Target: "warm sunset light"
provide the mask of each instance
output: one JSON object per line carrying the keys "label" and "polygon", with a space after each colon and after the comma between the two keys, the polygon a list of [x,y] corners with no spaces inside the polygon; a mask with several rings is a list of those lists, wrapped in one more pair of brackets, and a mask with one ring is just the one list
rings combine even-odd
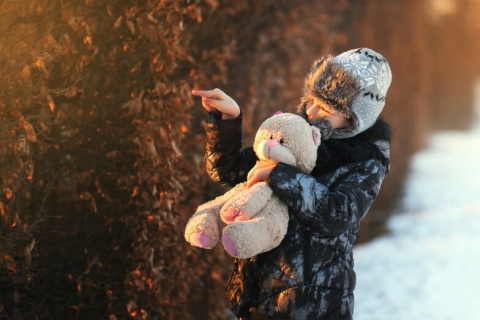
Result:
{"label": "warm sunset light", "polygon": [[[364,219],[356,241],[362,244],[384,233],[386,221],[397,211],[413,155],[424,148],[432,133],[447,130],[468,130],[475,120],[473,85],[480,75],[480,1],[462,0],[335,1],[217,0],[180,1],[86,0],[13,0],[0,2],[0,319],[231,319],[224,287],[236,262],[220,245],[209,251],[193,247],[184,238],[185,225],[198,206],[226,192],[229,187],[215,183],[206,173],[205,160],[216,160],[206,152],[206,129],[219,114],[205,112],[201,97],[192,95],[192,90],[223,88],[240,106],[244,130],[236,134],[246,147],[252,145],[258,126],[277,111],[295,112],[304,91],[304,79],[313,61],[326,54],[336,55],[348,49],[368,47],[382,53],[389,61],[393,78],[382,114],[394,130],[390,146],[391,166],[378,197]],[[223,135],[215,148],[223,150],[231,141]],[[343,121],[353,126],[354,119],[344,115]]]}

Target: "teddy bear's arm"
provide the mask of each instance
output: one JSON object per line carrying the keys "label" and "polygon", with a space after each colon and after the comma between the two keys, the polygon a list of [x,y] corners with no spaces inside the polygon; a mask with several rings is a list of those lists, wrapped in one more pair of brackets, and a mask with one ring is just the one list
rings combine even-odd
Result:
{"label": "teddy bear's arm", "polygon": [[217,207],[218,208],[224,204],[230,199],[243,192],[247,189],[246,182],[243,182],[238,184],[234,187],[222,195],[221,195],[210,201],[206,202],[202,204],[198,207],[197,211],[203,210],[207,208]]}
{"label": "teddy bear's arm", "polygon": [[252,218],[264,208],[267,203],[271,198],[273,193],[272,189],[264,182],[259,182],[248,188],[246,188],[242,191],[232,196],[223,206],[220,211],[221,218],[226,224],[236,221],[244,221]]}
{"label": "teddy bear's arm", "polygon": [[195,246],[207,249],[213,248],[219,240],[219,226],[222,222],[219,216],[219,212],[222,205],[233,195],[246,189],[246,183],[242,183],[220,196],[199,206],[194,214],[189,220],[186,226],[184,234],[186,241]]}
{"label": "teddy bear's arm", "polygon": [[287,231],[288,225],[288,207],[274,195],[261,212],[250,220],[234,222],[224,228],[222,238],[222,243],[227,252],[232,256],[239,258],[248,258],[256,255],[260,253],[268,251],[278,246],[283,239]]}

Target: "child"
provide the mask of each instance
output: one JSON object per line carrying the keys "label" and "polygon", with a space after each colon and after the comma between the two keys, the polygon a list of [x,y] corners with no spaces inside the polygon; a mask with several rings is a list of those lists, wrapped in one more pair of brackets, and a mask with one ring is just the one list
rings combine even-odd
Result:
{"label": "child", "polygon": [[242,114],[236,102],[219,89],[191,92],[196,96],[202,97],[202,105],[208,111],[206,152],[205,159],[207,172],[215,181],[233,186],[246,180],[249,186],[260,181],[266,181],[278,197],[289,206],[289,226],[287,234],[277,248],[249,259],[237,259],[226,289],[230,307],[235,315],[241,319],[351,319],[353,315],[355,279],[352,249],[360,224],[379,192],[383,180],[389,169],[389,143],[391,134],[389,125],[378,117],[384,106],[387,91],[392,79],[390,68],[385,58],[371,49],[360,48],[345,52],[335,57],[327,55],[314,62],[304,84],[304,93],[297,111],[311,124],[320,128],[323,140],[318,152],[316,167],[310,175],[284,163],[259,163],[251,147],[242,149]]}

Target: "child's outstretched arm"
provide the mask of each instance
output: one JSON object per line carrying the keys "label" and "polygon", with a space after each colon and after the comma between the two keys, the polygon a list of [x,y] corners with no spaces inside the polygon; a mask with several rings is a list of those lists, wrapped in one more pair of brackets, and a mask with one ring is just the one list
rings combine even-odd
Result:
{"label": "child's outstretched arm", "polygon": [[222,120],[237,118],[240,114],[240,109],[238,105],[231,97],[226,94],[220,89],[217,88],[212,90],[192,90],[192,95],[198,96],[202,98],[202,105],[207,111],[212,112],[216,110],[222,113]]}

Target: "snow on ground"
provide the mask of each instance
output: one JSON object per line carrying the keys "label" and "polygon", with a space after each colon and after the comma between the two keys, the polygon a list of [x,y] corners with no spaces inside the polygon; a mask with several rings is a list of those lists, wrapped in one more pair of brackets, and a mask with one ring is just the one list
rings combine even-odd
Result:
{"label": "snow on ground", "polygon": [[369,243],[356,246],[354,251],[357,276],[357,287],[355,291],[355,320],[438,320],[457,319],[461,320],[480,319],[478,287],[480,283],[480,116],[477,124],[471,131],[447,132],[436,134],[431,138],[427,148],[413,157],[411,169],[405,188],[405,196],[400,206],[402,212],[391,218],[388,223],[390,233]]}

